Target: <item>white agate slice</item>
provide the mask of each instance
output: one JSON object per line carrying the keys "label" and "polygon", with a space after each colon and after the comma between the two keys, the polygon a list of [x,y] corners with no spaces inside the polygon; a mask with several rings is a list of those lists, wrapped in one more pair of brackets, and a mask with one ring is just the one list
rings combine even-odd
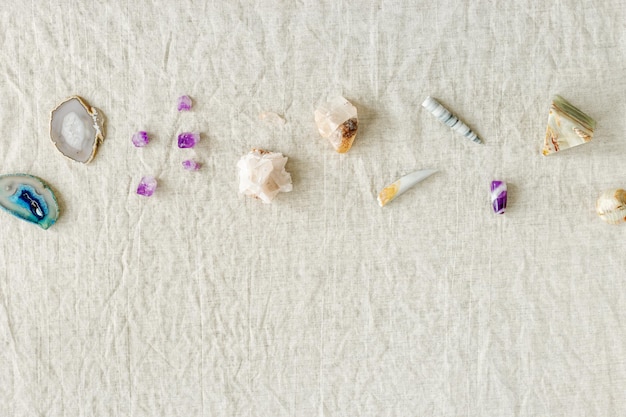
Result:
{"label": "white agate slice", "polygon": [[260,149],[254,149],[245,155],[238,161],[237,166],[239,174],[239,192],[246,195],[260,199],[264,203],[269,204],[279,192],[288,192],[292,191],[292,183],[291,176],[285,169],[288,158],[277,152],[271,152]]}
{"label": "white agate slice", "polygon": [[379,194],[377,199],[380,206],[382,207],[392,201],[397,197],[402,194],[410,188],[437,172],[436,170],[419,170],[402,177],[393,183],[384,188]]}
{"label": "white agate slice", "polygon": [[50,134],[52,141],[60,152],[67,157],[78,162],[87,163],[91,161],[95,155],[98,146],[104,139],[103,118],[96,108],[92,108],[78,96],[74,96],[69,98],[56,107],[51,113],[50,130]]}
{"label": "white agate slice", "polygon": [[602,220],[610,224],[618,224],[626,221],[626,191],[622,189],[611,189],[603,192],[599,197],[596,203],[596,212]]}
{"label": "white agate slice", "polygon": [[318,130],[321,136],[328,139],[335,150],[339,153],[346,153],[351,147],[357,134],[358,126],[358,119],[356,107],[343,97],[339,96],[326,103],[321,104],[314,112],[315,119]]}

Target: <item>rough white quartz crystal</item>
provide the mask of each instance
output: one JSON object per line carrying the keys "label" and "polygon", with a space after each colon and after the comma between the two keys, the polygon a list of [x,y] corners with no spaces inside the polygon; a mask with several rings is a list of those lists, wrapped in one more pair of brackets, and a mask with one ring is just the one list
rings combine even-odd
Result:
{"label": "rough white quartz crystal", "polygon": [[315,110],[314,114],[316,125],[321,136],[328,139],[335,150],[339,153],[346,153],[351,147],[357,134],[358,126],[358,119],[356,107],[343,97],[338,96],[326,103],[320,104]]}
{"label": "rough white quartz crystal", "polygon": [[284,169],[288,158],[277,152],[271,152],[260,149],[254,149],[245,155],[238,161],[237,166],[239,174],[239,192],[246,195],[260,199],[265,203],[271,203],[272,199],[280,192],[288,192],[292,191],[292,184],[291,175]]}

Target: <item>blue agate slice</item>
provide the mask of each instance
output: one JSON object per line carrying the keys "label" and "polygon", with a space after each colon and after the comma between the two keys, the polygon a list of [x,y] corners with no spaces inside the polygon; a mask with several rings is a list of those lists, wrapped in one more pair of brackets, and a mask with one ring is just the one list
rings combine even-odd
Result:
{"label": "blue agate slice", "polygon": [[55,196],[51,189],[39,178],[26,174],[12,174],[8,175],[0,175],[0,207],[19,218],[37,224],[44,229],[47,229],[55,223],[59,215],[59,207]]}

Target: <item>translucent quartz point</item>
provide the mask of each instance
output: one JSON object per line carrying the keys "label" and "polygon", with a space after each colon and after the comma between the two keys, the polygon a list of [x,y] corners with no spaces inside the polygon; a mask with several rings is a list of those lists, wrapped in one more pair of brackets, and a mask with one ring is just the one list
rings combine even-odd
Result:
{"label": "translucent quartz point", "polygon": [[19,218],[38,225],[44,229],[47,229],[56,222],[59,215],[59,209],[56,197],[50,188],[40,178],[25,174],[0,175],[0,207],[10,213]]}
{"label": "translucent quartz point", "polygon": [[397,197],[402,194],[410,188],[437,172],[436,170],[419,170],[402,177],[393,183],[385,187],[378,195],[378,204],[382,207],[392,201]]}
{"label": "translucent quartz point", "polygon": [[59,151],[67,157],[78,162],[87,163],[91,161],[95,155],[98,146],[104,139],[103,117],[96,108],[92,108],[81,98],[77,96],[72,96],[60,104],[51,112],[50,129],[51,140]]}
{"label": "translucent quartz point", "polygon": [[326,103],[321,104],[314,112],[315,119],[318,130],[321,136],[328,139],[335,150],[339,153],[346,153],[351,147],[357,134],[358,126],[358,119],[356,107],[343,97],[339,96]]}
{"label": "translucent quartz point", "polygon": [[542,153],[545,156],[576,146],[587,143],[592,140],[594,130],[596,123],[592,118],[571,104],[563,98],[557,95],[553,100],[550,108],[547,129]]}
{"label": "translucent quartz point", "polygon": [[276,125],[281,126],[285,124],[285,120],[279,115],[277,113],[268,111],[264,111],[259,114],[259,120],[261,120],[271,125]]}
{"label": "translucent quartz point", "polygon": [[157,181],[154,177],[150,176],[144,176],[141,180],[136,191],[138,195],[149,197],[153,195],[157,187]]}
{"label": "translucent quartz point", "polygon": [[279,192],[288,192],[292,191],[292,184],[291,175],[287,172],[285,168],[288,158],[277,152],[271,152],[260,149],[254,149],[245,155],[238,161],[237,166],[239,174],[239,192],[246,195],[259,199],[265,203],[270,203]]}

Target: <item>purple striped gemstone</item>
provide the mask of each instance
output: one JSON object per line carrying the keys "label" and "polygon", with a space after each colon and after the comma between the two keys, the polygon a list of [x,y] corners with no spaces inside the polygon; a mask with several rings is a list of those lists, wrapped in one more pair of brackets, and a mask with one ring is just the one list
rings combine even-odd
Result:
{"label": "purple striped gemstone", "polygon": [[491,200],[493,209],[496,214],[503,214],[505,211],[507,203],[507,187],[506,182],[502,181],[491,181]]}

